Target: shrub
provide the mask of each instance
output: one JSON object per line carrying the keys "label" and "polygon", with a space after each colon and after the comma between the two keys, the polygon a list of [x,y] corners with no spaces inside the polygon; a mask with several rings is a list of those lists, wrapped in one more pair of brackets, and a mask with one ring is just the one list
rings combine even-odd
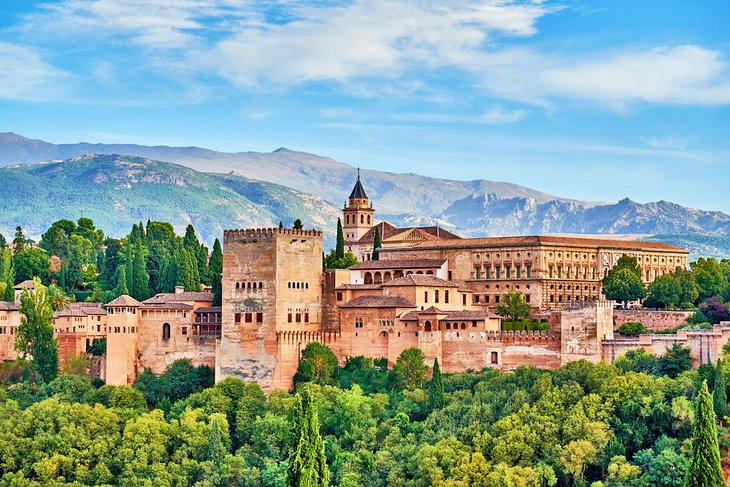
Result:
{"label": "shrub", "polygon": [[617,330],[619,334],[623,335],[632,336],[636,336],[647,333],[647,330],[644,325],[640,322],[624,322]]}

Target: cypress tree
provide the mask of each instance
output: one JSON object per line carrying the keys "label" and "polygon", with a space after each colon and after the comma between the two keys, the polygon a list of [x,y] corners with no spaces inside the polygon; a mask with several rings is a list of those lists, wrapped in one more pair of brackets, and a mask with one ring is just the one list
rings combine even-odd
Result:
{"label": "cypress tree", "polygon": [[443,380],[438,361],[435,358],[433,368],[433,373],[428,392],[429,403],[432,410],[441,409],[444,405],[444,389]]}
{"label": "cypress tree", "polygon": [[133,275],[131,291],[131,295],[140,302],[149,298],[149,276],[146,267],[144,253],[144,249],[140,244],[135,248],[133,260]]}
{"label": "cypress tree", "polygon": [[382,245],[380,231],[379,233],[379,229],[376,225],[374,240],[373,250],[371,258],[371,260],[379,260],[379,249],[380,249]]}
{"label": "cypress tree", "polygon": [[279,227],[277,228],[282,229],[283,229],[283,223],[281,220],[279,223]]}
{"label": "cypress tree", "polygon": [[20,352],[22,357],[32,356],[32,363],[40,378],[44,382],[51,382],[58,375],[58,346],[53,331],[53,310],[47,298],[47,288],[41,284],[40,279],[36,277],[34,281],[34,289],[27,288],[22,291],[20,302],[21,321],[15,337],[15,349]]}
{"label": "cypress tree", "polygon": [[209,264],[209,268],[212,280],[213,302],[213,306],[220,306],[222,301],[222,276],[223,256],[220,241],[216,239],[213,246],[213,250],[210,257]]}
{"label": "cypress tree", "polygon": [[17,226],[16,229],[15,237],[13,241],[13,254],[17,254],[25,248],[25,237],[21,226]]}
{"label": "cypress tree", "polygon": [[329,485],[330,473],[327,466],[324,450],[324,443],[319,432],[319,420],[314,408],[310,391],[306,388],[303,394],[298,394],[295,412],[293,433],[296,447],[290,455],[287,473],[287,483],[289,487],[317,487]]}
{"label": "cypress tree", "polygon": [[706,382],[704,382],[696,399],[695,408],[695,415],[691,445],[691,455],[684,487],[725,487],[720,461],[720,454],[712,400]]}
{"label": "cypress tree", "polygon": [[343,230],[342,223],[340,217],[337,220],[337,236],[335,254],[335,258],[338,260],[344,258],[345,252],[345,247]]}
{"label": "cypress tree", "polygon": [[133,275],[133,260],[132,245],[128,241],[125,250],[125,266],[126,286],[128,290],[133,290],[133,280],[132,282]]}
{"label": "cypress tree", "polygon": [[114,290],[115,295],[118,296],[125,295],[129,295],[129,291],[127,286],[127,282],[125,266],[120,266],[118,273],[117,285]]}
{"label": "cypress tree", "polygon": [[220,420],[217,418],[213,418],[210,425],[210,429],[207,446],[205,454],[205,459],[212,462],[217,465],[222,461],[226,454],[227,450],[221,430]]}
{"label": "cypress tree", "polygon": [[67,273],[66,266],[62,262],[61,266],[58,283],[59,287],[65,291],[68,291],[67,284]]}
{"label": "cypress tree", "polygon": [[727,381],[724,372],[721,360],[718,358],[715,375],[715,379],[713,391],[713,404],[716,415],[720,424],[723,424],[725,416],[728,416],[727,397]]}

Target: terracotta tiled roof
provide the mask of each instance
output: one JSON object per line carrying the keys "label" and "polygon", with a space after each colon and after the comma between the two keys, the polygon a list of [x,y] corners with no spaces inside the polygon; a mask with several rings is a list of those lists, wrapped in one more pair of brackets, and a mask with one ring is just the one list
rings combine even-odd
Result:
{"label": "terracotta tiled roof", "polygon": [[[624,250],[652,250],[688,253],[685,249],[660,242],[648,242],[613,239],[608,238],[604,239],[588,237],[584,238],[579,237],[547,236],[517,236],[513,237],[501,237],[471,238],[456,240],[448,240],[444,239],[415,243],[406,249],[441,249],[474,248],[520,246],[532,246],[539,245],[543,246],[556,245],[597,248],[612,248]],[[402,249],[385,247],[380,252],[397,251]]]}
{"label": "terracotta tiled roof", "polygon": [[35,285],[33,280],[26,280],[14,286],[13,288],[17,290],[17,289],[30,288],[35,288]]}
{"label": "terracotta tiled roof", "polygon": [[19,310],[19,306],[17,303],[10,301],[0,301],[0,310],[5,311],[12,311]]}
{"label": "terracotta tiled roof", "polygon": [[128,295],[121,295],[112,301],[106,304],[106,307],[124,306],[131,307],[138,307],[140,304],[140,302]]}
{"label": "terracotta tiled roof", "polygon": [[53,317],[80,317],[87,316],[106,315],[107,311],[101,307],[101,303],[89,303],[84,302],[80,303],[69,303],[65,309],[55,312]]}
{"label": "terracotta tiled roof", "polygon": [[141,309],[150,310],[158,309],[173,310],[180,310],[185,311],[193,309],[193,305],[187,303],[181,302],[156,302],[152,303],[145,301],[140,304]]}
{"label": "terracotta tiled roof", "polygon": [[382,284],[384,287],[389,286],[397,287],[400,286],[419,286],[442,287],[458,288],[460,285],[431,275],[409,274],[409,275],[386,282]]}
{"label": "terracotta tiled roof", "polygon": [[144,301],[143,303],[148,304],[179,302],[213,302],[213,294],[209,292],[183,292],[181,293],[160,293]]}
{"label": "terracotta tiled roof", "polygon": [[434,306],[430,306],[430,307],[424,310],[419,312],[419,313],[428,314],[441,314],[445,313],[445,312]]}
{"label": "terracotta tiled roof", "polygon": [[455,311],[447,312],[447,317],[442,319],[441,321],[457,321],[461,320],[465,321],[472,320],[484,320],[490,318],[500,318],[499,316],[493,313],[487,311],[475,310],[463,310],[461,311]]}
{"label": "terracotta tiled roof", "polygon": [[377,290],[382,289],[382,284],[341,284],[334,289],[339,290]]}
{"label": "terracotta tiled roof", "polygon": [[216,307],[201,307],[195,310],[195,313],[218,313],[222,312],[222,307],[218,306]]}
{"label": "terracotta tiled roof", "polygon": [[410,311],[399,317],[400,321],[418,321],[419,317],[418,312],[414,311]]}
{"label": "terracotta tiled roof", "polygon": [[390,259],[386,260],[369,260],[349,267],[348,270],[368,270],[391,269],[419,269],[428,268],[432,269],[439,268],[447,261],[443,259]]}
{"label": "terracotta tiled roof", "polygon": [[342,308],[415,308],[414,304],[402,296],[361,296],[350,301],[342,306]]}
{"label": "terracotta tiled roof", "polygon": [[380,233],[382,241],[393,240],[407,240],[411,238],[416,242],[426,239],[431,240],[432,238],[445,240],[460,239],[462,238],[438,226],[418,227],[410,227],[400,228],[386,222],[380,222],[365,233],[358,241],[359,244],[373,243],[374,241],[376,226]]}

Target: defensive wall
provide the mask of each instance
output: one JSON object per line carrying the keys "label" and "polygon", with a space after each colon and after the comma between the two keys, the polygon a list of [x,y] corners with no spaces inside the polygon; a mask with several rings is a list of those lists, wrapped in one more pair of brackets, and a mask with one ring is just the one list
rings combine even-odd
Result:
{"label": "defensive wall", "polygon": [[614,311],[614,328],[617,329],[624,323],[629,322],[641,322],[648,331],[658,331],[676,328],[684,324],[694,313],[693,311],[672,311],[650,310],[620,310],[618,309]]}

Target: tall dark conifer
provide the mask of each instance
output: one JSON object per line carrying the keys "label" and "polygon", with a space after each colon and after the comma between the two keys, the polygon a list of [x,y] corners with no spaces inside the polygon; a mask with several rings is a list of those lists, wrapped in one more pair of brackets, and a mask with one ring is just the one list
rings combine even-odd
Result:
{"label": "tall dark conifer", "polygon": [[721,467],[716,424],[712,401],[706,382],[704,382],[695,402],[695,414],[691,444],[691,456],[685,483],[685,487],[726,487]]}
{"label": "tall dark conifer", "polygon": [[222,301],[222,276],[223,256],[220,241],[216,239],[213,246],[213,250],[210,257],[209,264],[209,268],[212,280],[213,302],[214,306],[220,306]]}
{"label": "tall dark conifer", "polygon": [[444,389],[443,380],[439,364],[438,359],[434,359],[433,373],[428,392],[429,403],[432,410],[441,409],[444,405]]}
{"label": "tall dark conifer", "polygon": [[335,258],[339,260],[340,259],[344,258],[345,252],[345,244],[342,223],[340,218],[338,218],[337,223],[337,236],[335,254]]}
{"label": "tall dark conifer", "polygon": [[374,240],[373,250],[371,258],[373,260],[379,260],[379,249],[380,249],[382,245],[380,232],[379,231],[379,227],[376,226]]}
{"label": "tall dark conifer", "polygon": [[146,268],[144,247],[141,245],[136,246],[134,253],[132,288],[130,289],[132,297],[133,297],[139,301],[144,301],[150,297],[149,282],[149,275]]}
{"label": "tall dark conifer", "polygon": [[298,394],[295,412],[293,433],[295,446],[289,458],[289,466],[287,472],[287,483],[289,487],[323,487],[329,485],[330,473],[327,467],[323,441],[320,435],[318,417],[315,411],[310,391],[306,388],[302,394]]}
{"label": "tall dark conifer", "polygon": [[724,371],[722,361],[718,358],[715,374],[715,378],[713,390],[713,407],[719,422],[722,426],[724,419],[728,414],[727,393],[727,380]]}

